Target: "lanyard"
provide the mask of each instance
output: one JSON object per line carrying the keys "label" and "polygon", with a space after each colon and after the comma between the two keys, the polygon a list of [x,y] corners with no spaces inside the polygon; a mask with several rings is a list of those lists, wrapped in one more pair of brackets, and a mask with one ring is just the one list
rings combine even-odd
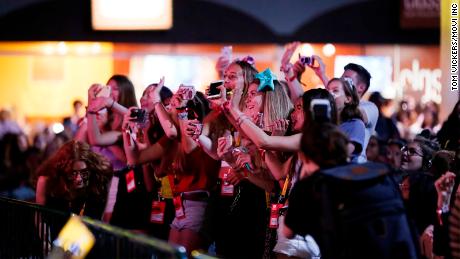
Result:
{"label": "lanyard", "polygon": [[175,184],[174,180],[175,176],[170,174],[168,174],[169,185],[170,185],[172,195],[175,196],[175,192],[174,194],[175,188]]}
{"label": "lanyard", "polygon": [[291,176],[291,174],[288,174],[285,180],[284,185],[282,190],[281,195],[283,198],[287,196],[286,195],[287,191]]}

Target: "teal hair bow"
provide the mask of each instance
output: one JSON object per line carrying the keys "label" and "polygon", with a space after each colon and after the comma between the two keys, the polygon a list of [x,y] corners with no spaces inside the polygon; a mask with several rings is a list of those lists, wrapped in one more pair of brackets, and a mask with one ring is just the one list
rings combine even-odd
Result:
{"label": "teal hair bow", "polygon": [[275,75],[273,74],[269,68],[268,68],[262,72],[255,75],[255,78],[258,79],[260,83],[259,84],[257,91],[261,92],[262,91],[274,91],[274,80],[276,80],[277,79]]}

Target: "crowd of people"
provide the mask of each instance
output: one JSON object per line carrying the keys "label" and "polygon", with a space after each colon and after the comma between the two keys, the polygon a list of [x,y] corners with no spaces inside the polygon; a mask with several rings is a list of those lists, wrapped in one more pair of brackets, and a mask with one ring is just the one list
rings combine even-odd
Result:
{"label": "crowd of people", "polygon": [[[181,85],[175,94],[165,86],[166,77],[146,87],[138,105],[133,85],[127,76],[113,75],[106,84],[93,84],[89,89],[85,117],[72,116],[65,119],[66,131],[53,137],[50,131],[37,135],[31,145],[23,131],[2,111],[0,121],[1,156],[0,189],[1,195],[35,201],[49,207],[95,218],[111,224],[166,240],[173,244],[184,246],[189,254],[194,250],[203,250],[224,258],[376,258],[451,258],[460,255],[460,237],[449,233],[460,230],[460,191],[459,187],[460,159],[460,101],[443,124],[438,121],[439,105],[431,102],[419,107],[404,99],[393,116],[384,111],[392,102],[374,91],[366,101],[365,96],[370,86],[371,75],[363,66],[352,63],[345,66],[342,77],[329,79],[320,56],[309,57],[312,63],[301,59],[292,64],[290,60],[299,43],[287,44],[280,69],[286,78],[277,78],[269,69],[258,71],[251,56],[230,61],[226,56],[219,57],[216,67],[222,76],[218,97],[198,91],[192,86]],[[370,187],[379,189],[379,202],[395,201],[392,209],[398,208],[398,238],[393,235],[394,229],[385,229],[386,238],[395,237],[384,246],[389,252],[382,253],[372,245],[379,242],[361,233],[359,224],[335,220],[333,224],[325,223],[325,218],[340,218],[333,212],[327,214],[327,204],[346,212],[348,207],[365,201]],[[324,88],[305,90],[300,78],[306,69],[312,69],[323,82]],[[345,245],[353,242],[337,232],[351,226],[361,235],[359,245]],[[383,227],[370,221],[366,225],[374,231]],[[339,174],[348,184],[329,178]],[[362,189],[361,193],[350,195],[351,190]],[[377,218],[386,220],[388,212],[384,213]],[[347,188],[354,177],[359,181]],[[335,190],[325,196],[326,189]],[[83,105],[76,101],[75,109]],[[368,170],[372,176],[363,177]]]}

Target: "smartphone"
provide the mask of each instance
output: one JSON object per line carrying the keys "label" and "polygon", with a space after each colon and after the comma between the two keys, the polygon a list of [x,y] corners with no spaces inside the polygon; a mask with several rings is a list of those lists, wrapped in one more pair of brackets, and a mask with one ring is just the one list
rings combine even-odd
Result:
{"label": "smartphone", "polygon": [[99,88],[98,86],[98,91],[99,91],[96,95],[96,97],[110,97],[111,92],[111,88],[108,86],[100,86]]}
{"label": "smartphone", "polygon": [[314,62],[315,60],[313,56],[301,56],[299,53],[299,59],[301,63],[307,66],[313,67],[314,66]]}
{"label": "smartphone", "polygon": [[[220,98],[220,90],[218,87],[222,85],[223,85],[224,81],[223,80],[219,80],[217,81],[211,82],[210,87],[209,85],[209,90],[207,94],[208,99],[213,99]],[[228,93],[228,90],[227,91]]]}
{"label": "smartphone", "polygon": [[188,118],[188,113],[186,112],[180,112],[176,115],[178,115],[178,120],[187,120]]}
{"label": "smartphone", "polygon": [[181,93],[183,101],[184,100],[189,100],[193,99],[194,95],[194,87],[192,86],[187,86],[181,85],[178,90]]}
{"label": "smartphone", "polygon": [[196,123],[194,124],[195,128],[194,133],[192,134],[197,135],[201,135],[203,126],[204,125],[200,123]]}
{"label": "smartphone", "polygon": [[144,123],[146,120],[146,110],[142,109],[132,109],[130,115],[130,116],[133,120],[134,121],[138,123]]}
{"label": "smartphone", "polygon": [[320,122],[330,122],[331,120],[331,108],[329,100],[325,99],[313,99],[310,104],[310,110],[312,115],[312,119],[315,121]]}

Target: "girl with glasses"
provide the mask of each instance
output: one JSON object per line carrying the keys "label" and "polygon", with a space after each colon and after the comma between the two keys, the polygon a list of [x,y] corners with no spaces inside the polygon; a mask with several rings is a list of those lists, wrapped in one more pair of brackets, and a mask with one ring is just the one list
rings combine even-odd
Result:
{"label": "girl with glasses", "polygon": [[417,135],[413,141],[402,147],[402,161],[401,166],[402,174],[399,183],[401,192],[406,206],[408,217],[415,226],[421,241],[421,253],[430,259],[432,248],[433,226],[437,219],[436,211],[437,201],[437,196],[434,183],[435,179],[433,175],[429,173],[431,162],[434,152],[438,150],[438,144],[435,142],[421,135]]}
{"label": "girl with glasses", "polygon": [[91,217],[101,220],[107,196],[107,189],[108,183],[112,174],[112,167],[110,163],[107,159],[91,150],[88,144],[76,141],[70,141],[62,146],[59,150],[40,167],[37,172],[39,176],[37,184],[36,201],[39,204],[63,211]]}

